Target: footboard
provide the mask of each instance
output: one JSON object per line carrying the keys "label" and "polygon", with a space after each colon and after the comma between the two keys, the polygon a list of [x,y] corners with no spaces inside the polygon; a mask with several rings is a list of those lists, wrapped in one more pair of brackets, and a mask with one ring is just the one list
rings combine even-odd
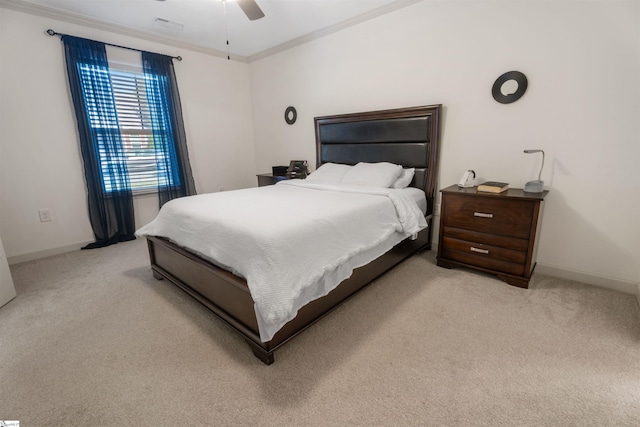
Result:
{"label": "footboard", "polygon": [[229,326],[243,336],[257,357],[267,364],[273,363],[274,359],[273,352],[382,274],[406,258],[421,249],[430,247],[429,229],[421,231],[416,240],[406,239],[384,255],[367,265],[354,270],[352,276],[327,295],[308,304],[300,309],[296,317],[288,323],[267,343],[261,342],[252,299],[246,281],[176,245],[163,238],[147,236],[150,259],[154,277],[169,280],[205,306]]}
{"label": "footboard", "polygon": [[235,329],[259,342],[259,333],[251,296],[246,281],[176,245],[163,238],[148,236],[147,238],[151,265],[155,275],[168,280],[181,288],[193,297],[205,305],[219,317]]}

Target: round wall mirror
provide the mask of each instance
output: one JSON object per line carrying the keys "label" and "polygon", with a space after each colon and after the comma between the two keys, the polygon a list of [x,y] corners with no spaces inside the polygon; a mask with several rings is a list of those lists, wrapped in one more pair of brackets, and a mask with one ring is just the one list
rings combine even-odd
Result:
{"label": "round wall mirror", "polygon": [[498,102],[504,104],[508,104],[516,101],[522,97],[527,89],[528,83],[526,76],[522,73],[518,71],[510,71],[497,78],[492,88],[492,94],[494,99]]}
{"label": "round wall mirror", "polygon": [[293,106],[289,106],[285,111],[285,121],[290,125],[294,124],[297,118],[297,114],[296,110]]}

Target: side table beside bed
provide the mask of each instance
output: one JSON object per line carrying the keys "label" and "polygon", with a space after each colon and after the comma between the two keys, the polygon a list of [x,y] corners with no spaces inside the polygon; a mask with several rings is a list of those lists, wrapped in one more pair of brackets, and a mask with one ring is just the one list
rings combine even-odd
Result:
{"label": "side table beside bed", "polygon": [[453,185],[442,190],[439,245],[438,250],[437,265],[445,268],[466,267],[493,274],[511,285],[527,288],[536,263],[537,243],[537,236],[543,212],[544,199],[548,192],[536,193],[525,192],[521,189],[509,189],[501,193],[478,192],[476,188],[463,188]]}

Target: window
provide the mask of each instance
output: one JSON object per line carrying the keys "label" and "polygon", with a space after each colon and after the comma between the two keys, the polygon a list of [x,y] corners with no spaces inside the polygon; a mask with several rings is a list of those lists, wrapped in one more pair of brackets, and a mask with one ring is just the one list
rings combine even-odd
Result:
{"label": "window", "polygon": [[[75,113],[87,192],[89,218],[97,241],[84,248],[101,247],[136,238],[132,192],[157,192],[159,207],[178,197],[190,196],[196,193],[189,161],[184,125],[172,57],[151,52],[112,46],[116,52],[112,57],[107,53],[107,45],[101,42],[62,34],[70,93]],[[134,58],[118,58],[120,52],[133,52]]]}
{"label": "window", "polygon": [[[156,143],[160,144],[167,139],[166,133],[170,131],[167,126],[153,131],[151,121],[151,114],[145,82],[145,75],[141,72],[110,67],[108,71],[115,103],[117,120],[104,120],[104,113],[97,108],[90,91],[84,92],[92,127],[100,142],[100,135],[106,135],[112,132],[118,132],[122,141],[123,152],[120,156],[106,155],[107,144],[98,144],[99,159],[103,182],[104,190],[110,192],[119,190],[120,182],[114,182],[110,177],[114,175],[110,171],[119,164],[126,165],[130,187],[135,194],[157,191],[158,186],[168,186],[179,185],[179,178],[176,173],[158,174],[158,164],[171,166],[171,162],[166,162],[165,155],[162,151],[156,152]],[[90,64],[82,64],[79,71],[85,75],[85,85],[88,80]],[[159,79],[161,76],[148,76],[148,78]],[[104,76],[105,82],[108,76]]]}

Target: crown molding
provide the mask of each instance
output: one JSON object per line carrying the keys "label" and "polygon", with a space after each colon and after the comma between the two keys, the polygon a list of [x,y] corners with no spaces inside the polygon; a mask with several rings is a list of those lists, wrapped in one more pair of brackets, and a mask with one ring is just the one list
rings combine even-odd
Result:
{"label": "crown molding", "polygon": [[[227,59],[227,53],[219,50],[206,48],[167,37],[140,30],[127,26],[84,16],[79,14],[24,1],[22,0],[0,0],[0,7],[29,14],[55,19],[61,21],[115,33],[178,48],[185,49]],[[247,57],[236,55],[230,55],[231,59],[241,62],[247,62]]]}
{"label": "crown molding", "polygon": [[393,2],[370,11],[333,25],[296,38],[253,55],[247,56],[247,61],[250,63],[281,52],[301,45],[321,38],[386,14],[413,4],[423,1],[424,0],[397,0]]}
{"label": "crown molding", "polygon": [[[172,38],[151,33],[120,24],[88,17],[75,13],[66,11],[21,0],[0,0],[0,7],[29,14],[55,19],[61,21],[133,37],[153,42],[223,58],[227,59],[227,53],[216,49],[212,49],[181,41]],[[250,63],[281,52],[307,43],[405,7],[424,0],[397,0],[386,5],[336,24],[299,37],[250,56],[230,55],[231,59],[241,62]]]}

